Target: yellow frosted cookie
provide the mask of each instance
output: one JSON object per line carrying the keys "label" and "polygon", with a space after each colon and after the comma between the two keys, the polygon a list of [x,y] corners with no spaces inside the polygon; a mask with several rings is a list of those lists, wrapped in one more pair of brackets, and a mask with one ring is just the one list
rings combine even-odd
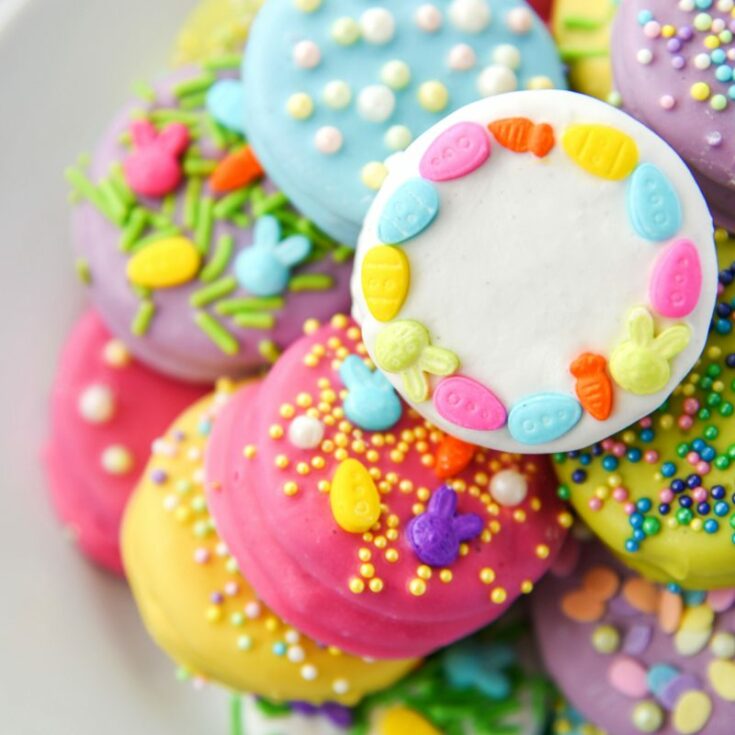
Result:
{"label": "yellow frosted cookie", "polygon": [[[122,534],[123,561],[139,610],[152,637],[175,661],[190,672],[239,691],[279,700],[296,700],[316,703],[334,701],[351,706],[365,695],[389,686],[414,667],[416,660],[368,661],[317,644],[283,622],[262,603],[239,571],[218,536],[207,509],[204,493],[203,459],[208,435],[220,407],[226,403],[233,389],[230,383],[220,382],[215,393],[201,400],[181,415],[164,437],[154,442],[153,455],[126,512]],[[251,383],[242,390],[255,391],[256,385]]]}
{"label": "yellow frosted cookie", "polygon": [[719,266],[719,293],[708,340],[702,358],[663,406],[628,429],[581,451],[555,455],[555,465],[560,481],[559,496],[569,499],[587,524],[628,565],[656,581],[677,583],[686,589],[703,590],[735,586],[735,487],[732,482],[735,465],[735,241],[722,230],[716,232]]}
{"label": "yellow frosted cookie", "polygon": [[617,8],[617,0],[555,0],[552,21],[552,31],[559,47],[561,57],[569,66],[570,85],[573,89],[606,100],[610,99],[613,88],[612,72],[609,55],[610,35],[611,24]]}
{"label": "yellow frosted cookie", "polygon": [[242,51],[252,20],[264,0],[204,0],[189,16],[178,36],[174,53],[174,65],[180,65],[205,62],[218,56],[238,54]]}

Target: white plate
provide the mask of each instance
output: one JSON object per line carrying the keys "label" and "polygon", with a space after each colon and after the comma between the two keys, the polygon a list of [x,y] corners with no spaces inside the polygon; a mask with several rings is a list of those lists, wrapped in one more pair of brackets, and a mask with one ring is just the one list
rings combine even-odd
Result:
{"label": "white plate", "polygon": [[4,735],[217,735],[226,733],[226,696],[212,689],[200,695],[175,681],[172,666],[145,636],[125,584],[91,568],[66,541],[50,510],[39,462],[40,445],[44,436],[48,391],[61,341],[81,306],[81,292],[73,277],[63,168],[94,141],[115,108],[127,99],[131,82],[163,70],[175,33],[195,0],[0,0],[0,259],[0,405],[3,419],[0,436],[0,732]]}

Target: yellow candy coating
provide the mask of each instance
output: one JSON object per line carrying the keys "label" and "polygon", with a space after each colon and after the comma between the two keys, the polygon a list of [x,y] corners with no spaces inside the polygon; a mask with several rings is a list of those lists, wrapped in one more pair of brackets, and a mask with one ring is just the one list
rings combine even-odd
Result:
{"label": "yellow candy coating", "polygon": [[[201,472],[208,439],[200,429],[202,421],[216,421],[217,406],[225,404],[232,385],[218,384],[218,393],[206,397],[184,412],[165,435],[163,443],[177,448],[175,452],[160,451],[153,456],[126,511],[122,532],[122,550],[128,579],[145,624],[154,640],[179,664],[190,672],[237,691],[278,700],[304,700],[317,704],[331,700],[354,706],[364,695],[388,687],[416,666],[416,660],[377,661],[369,663],[360,658],[322,647],[281,620],[262,603],[230,557],[222,555],[221,542],[208,513],[202,483],[190,481]],[[167,479],[162,485],[150,480],[153,470],[163,472]],[[212,591],[224,591],[221,602],[212,602]],[[178,489],[183,480],[187,489],[185,495]]]}
{"label": "yellow candy coating", "polygon": [[579,124],[571,126],[565,131],[562,142],[565,151],[575,163],[590,173],[604,179],[617,181],[626,178],[637,165],[639,156],[637,144],[631,137],[615,128],[609,126],[594,124]]}
{"label": "yellow candy coating", "polygon": [[363,533],[369,530],[378,520],[380,516],[380,497],[374,481],[363,464],[356,459],[349,459],[342,462],[337,469],[333,477],[330,494],[330,503],[332,512],[336,522],[344,530],[350,533]]}
{"label": "yellow candy coating", "polygon": [[708,676],[710,683],[717,694],[728,702],[735,702],[735,662],[723,660],[715,660],[710,663],[708,669]]}
{"label": "yellow candy coating", "polygon": [[378,320],[382,322],[390,321],[399,313],[408,292],[410,281],[410,264],[403,250],[399,248],[388,246],[379,246],[369,251],[363,261],[361,274],[362,286],[367,305],[372,315]]}
{"label": "yellow candy coating", "polygon": [[138,252],[127,263],[127,277],[131,284],[147,288],[168,288],[185,284],[195,277],[201,264],[201,256],[195,245],[188,239],[181,237],[174,237],[155,241]]}
{"label": "yellow candy coating", "polygon": [[687,692],[680,697],[675,706],[673,713],[673,723],[675,730],[683,735],[693,735],[702,731],[708,721],[712,711],[712,703],[708,695],[703,692],[694,690]]}

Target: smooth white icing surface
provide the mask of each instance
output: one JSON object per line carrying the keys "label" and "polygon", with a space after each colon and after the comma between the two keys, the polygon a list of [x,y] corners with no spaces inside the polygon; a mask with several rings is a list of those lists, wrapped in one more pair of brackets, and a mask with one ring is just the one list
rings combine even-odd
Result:
{"label": "smooth white icing surface", "polygon": [[[660,405],[698,359],[707,334],[716,293],[717,271],[711,219],[703,198],[686,167],[673,150],[650,131],[620,111],[594,99],[562,91],[516,92],[474,103],[447,117],[391,162],[389,175],[367,216],[360,237],[353,280],[354,310],[373,360],[376,336],[385,325],[370,315],[361,287],[362,263],[367,252],[381,244],[377,226],[385,204],[403,182],[419,176],[419,164],[426,149],[445,130],[459,122],[476,122],[484,127],[496,120],[518,116],[553,125],[557,144],[545,159],[504,149],[493,137],[491,158],[475,172],[457,180],[434,184],[440,197],[440,212],[431,226],[401,246],[411,262],[411,282],[408,296],[396,319],[413,319],[428,328],[434,345],[452,350],[460,359],[460,375],[470,376],[494,392],[508,410],[526,396],[549,391],[577,398],[570,364],[585,351],[600,354],[609,360],[612,350],[627,337],[627,316],[634,306],[647,306],[654,317],[657,334],[672,324],[686,323],[693,332],[688,346],[671,361],[671,377],[665,388],[652,395],[632,395],[615,384],[612,415],[600,422],[585,412],[577,425],[557,440],[532,446],[515,440],[506,428],[482,432],[461,428],[441,418],[430,399],[414,406],[425,418],[463,440],[500,450],[532,452],[571,451],[603,439],[646,415]],[[698,248],[702,269],[702,295],[694,311],[683,319],[671,320],[654,313],[649,301],[649,281],[656,261],[669,242],[655,243],[638,237],[628,215],[626,198],[631,179],[611,181],[594,176],[575,164],[562,147],[563,130],[572,124],[600,124],[612,126],[632,137],[639,147],[639,163],[652,162],[668,177],[681,199],[683,223],[674,239],[690,238]],[[401,375],[385,373],[405,399]],[[441,379],[430,375],[433,388]]]}

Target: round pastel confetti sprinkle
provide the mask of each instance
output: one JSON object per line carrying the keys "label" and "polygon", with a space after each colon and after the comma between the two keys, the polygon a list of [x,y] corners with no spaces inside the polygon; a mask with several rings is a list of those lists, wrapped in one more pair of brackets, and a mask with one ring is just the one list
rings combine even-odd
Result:
{"label": "round pastel confetti sprinkle", "polygon": [[[526,87],[530,90],[554,89],[554,82],[547,76],[534,76],[528,80]],[[609,103],[615,106],[613,102]]]}
{"label": "round pastel confetti sprinkle", "polygon": [[381,72],[381,79],[390,89],[399,90],[405,88],[411,82],[411,71],[409,65],[403,61],[399,60],[392,60],[383,65]]}
{"label": "round pastel confetti sprinkle", "polygon": [[295,45],[293,51],[293,58],[295,65],[301,68],[308,69],[317,67],[321,60],[321,52],[318,45],[312,41],[308,40],[303,40]]}
{"label": "round pastel confetti sprinkle", "polygon": [[448,59],[448,65],[452,70],[461,71],[469,70],[475,66],[476,62],[476,54],[473,48],[467,44],[456,44],[450,51]]}
{"label": "round pastel confetti sprinkle", "polygon": [[710,643],[710,648],[714,656],[721,659],[729,659],[735,657],[735,636],[734,634],[722,631],[714,635]]}
{"label": "round pastel confetti sprinkle", "polygon": [[304,679],[308,681],[312,681],[317,678],[318,672],[315,666],[308,664],[301,667],[301,675]]}
{"label": "round pastel confetti sprinkle", "polygon": [[401,125],[396,125],[390,127],[386,133],[385,138],[385,142],[388,148],[397,151],[401,151],[406,149],[413,139],[413,135],[408,127]]}
{"label": "round pastel confetti sprinkle", "polygon": [[360,37],[360,26],[353,18],[343,17],[336,20],[333,24],[331,30],[331,35],[334,41],[339,44],[345,46],[353,45]]}
{"label": "round pastel confetti sprinkle", "polygon": [[349,682],[345,679],[338,679],[333,682],[332,688],[335,693],[341,696],[346,694],[349,690]]}
{"label": "round pastel confetti sprinkle", "polygon": [[437,31],[441,28],[443,21],[442,13],[435,5],[428,3],[422,5],[417,9],[414,17],[416,24],[420,30],[429,33],[433,33]]}
{"label": "round pastel confetti sprinkle", "polygon": [[492,477],[489,488],[492,496],[501,506],[515,506],[521,504],[526,498],[528,491],[528,485],[524,476],[518,472],[511,470],[501,470]]}
{"label": "round pastel confetti sprinkle", "polygon": [[518,69],[521,63],[521,54],[519,49],[515,46],[511,44],[501,44],[494,49],[492,55],[492,59],[494,63],[502,65],[514,70]]}
{"label": "round pastel confetti sprinkle", "polygon": [[357,102],[359,114],[365,119],[371,122],[378,123],[384,122],[390,118],[394,111],[395,107],[395,97],[392,91],[386,85],[371,85],[362,89],[359,94]]}
{"label": "round pastel confetti sprinkle", "polygon": [[360,19],[360,26],[364,40],[369,43],[380,45],[386,44],[393,38],[395,31],[395,21],[392,14],[386,8],[374,7],[367,10],[363,13]]}
{"label": "round pastel confetti sprinkle", "polygon": [[593,632],[591,638],[592,645],[599,653],[608,654],[616,653],[620,646],[620,635],[614,627],[609,625],[600,625]]}
{"label": "round pastel confetti sprinkle", "polygon": [[98,424],[106,423],[113,417],[115,410],[115,398],[110,388],[103,385],[91,385],[83,391],[79,398],[78,405],[78,409],[81,416],[87,421],[91,423]]}
{"label": "round pastel confetti sprinkle", "polygon": [[335,154],[341,150],[343,143],[343,136],[340,130],[333,126],[324,126],[318,130],[315,136],[315,147],[322,153],[329,155]]}
{"label": "round pastel confetti sprinkle", "polygon": [[322,0],[294,0],[294,4],[296,8],[302,12],[306,13],[310,13],[314,12],[320,8],[322,4]]}
{"label": "round pastel confetti sprinkle", "polygon": [[295,418],[289,426],[288,433],[289,442],[294,446],[300,449],[313,449],[320,445],[324,435],[324,425],[319,419],[309,416],[303,415]]}
{"label": "round pastel confetti sprinkle", "polygon": [[509,11],[506,16],[505,22],[509,30],[516,34],[521,35],[528,33],[531,29],[533,25],[533,16],[529,9],[521,7],[517,7]]}
{"label": "round pastel confetti sprinkle", "polygon": [[695,55],[693,62],[696,68],[700,70],[704,70],[708,69],[711,65],[711,60],[709,55],[704,53]]}
{"label": "round pastel confetti sprinkle", "polygon": [[346,107],[350,104],[352,97],[352,92],[349,84],[342,80],[333,80],[326,84],[323,93],[323,97],[325,104],[334,109],[342,109]]}
{"label": "round pastel confetti sprinkle", "polygon": [[653,701],[647,700],[636,704],[633,710],[631,719],[635,727],[640,731],[646,733],[653,733],[659,730],[663,724],[664,716],[663,712],[660,706]]}
{"label": "round pastel confetti sprinkle", "polygon": [[373,190],[378,190],[382,185],[388,173],[388,170],[384,163],[374,161],[365,165],[361,172],[361,179],[364,185]]}
{"label": "round pastel confetti sprinkle", "polygon": [[670,110],[674,108],[676,103],[675,98],[671,95],[664,95],[660,97],[659,103],[662,108],[666,110]]}
{"label": "round pastel confetti sprinkle", "polygon": [[517,79],[513,71],[504,66],[496,65],[492,65],[485,68],[481,73],[478,79],[478,91],[485,97],[513,91],[517,90]]}
{"label": "round pastel confetti sprinkle", "polygon": [[640,49],[637,53],[636,57],[638,62],[643,65],[647,65],[651,63],[653,59],[653,53],[648,49]]}
{"label": "round pastel confetti sprinkle", "polygon": [[126,346],[120,340],[112,339],[105,344],[103,355],[103,359],[106,364],[111,367],[120,368],[124,367],[130,364],[132,357]]}
{"label": "round pastel confetti sprinkle", "polygon": [[440,112],[445,109],[449,101],[449,93],[445,85],[438,81],[433,80],[421,84],[418,91],[418,99],[421,106],[431,112]]}
{"label": "round pastel confetti sprinkle", "polygon": [[448,13],[449,18],[453,25],[460,30],[469,33],[478,33],[484,30],[489,24],[491,20],[491,12],[486,0],[453,0],[449,8]]}
{"label": "round pastel confetti sprinkle", "polygon": [[122,445],[111,445],[104,450],[101,457],[101,464],[104,470],[110,474],[117,475],[122,475],[126,474],[132,469],[134,460],[131,451]]}
{"label": "round pastel confetti sprinkle", "polygon": [[287,111],[290,116],[296,119],[302,120],[307,119],[313,114],[314,108],[314,104],[312,98],[307,93],[295,93],[287,100]]}

